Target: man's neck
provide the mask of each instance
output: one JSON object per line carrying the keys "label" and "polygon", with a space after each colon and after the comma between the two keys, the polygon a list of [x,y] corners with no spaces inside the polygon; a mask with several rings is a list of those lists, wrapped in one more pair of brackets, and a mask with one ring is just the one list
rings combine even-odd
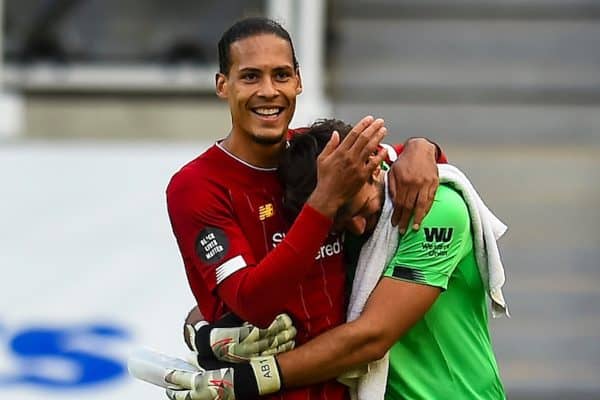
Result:
{"label": "man's neck", "polygon": [[230,133],[230,134],[221,144],[228,152],[240,159],[256,167],[263,168],[274,168],[278,167],[281,155],[285,147],[285,137],[281,142],[274,144],[263,144],[250,140],[240,140],[237,136]]}

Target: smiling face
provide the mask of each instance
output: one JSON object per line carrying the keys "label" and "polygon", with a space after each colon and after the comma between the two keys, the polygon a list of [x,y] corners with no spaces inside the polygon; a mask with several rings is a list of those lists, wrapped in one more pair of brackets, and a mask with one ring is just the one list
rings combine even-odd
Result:
{"label": "smiling face", "polygon": [[219,73],[216,79],[216,91],[218,96],[228,101],[232,120],[232,134],[239,140],[245,140],[260,144],[273,145],[283,141],[295,109],[297,95],[301,93],[302,88],[299,74],[294,65],[291,46],[286,40],[273,34],[259,34],[233,42],[230,47],[231,66],[227,74]]}

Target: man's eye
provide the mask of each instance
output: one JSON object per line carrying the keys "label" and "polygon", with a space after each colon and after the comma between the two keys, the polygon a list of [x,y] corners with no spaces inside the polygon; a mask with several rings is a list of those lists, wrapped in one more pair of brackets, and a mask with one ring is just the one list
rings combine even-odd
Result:
{"label": "man's eye", "polygon": [[258,75],[254,73],[249,73],[242,75],[242,79],[246,81],[255,81],[258,77]]}
{"label": "man's eye", "polygon": [[290,74],[287,72],[278,72],[276,75],[276,79],[282,81],[286,80],[290,78]]}

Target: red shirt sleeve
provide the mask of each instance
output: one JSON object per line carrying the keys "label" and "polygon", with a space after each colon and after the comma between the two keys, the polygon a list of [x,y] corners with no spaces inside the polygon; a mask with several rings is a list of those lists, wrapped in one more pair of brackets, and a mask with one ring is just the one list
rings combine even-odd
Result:
{"label": "red shirt sleeve", "polygon": [[328,235],[332,224],[332,220],[324,216],[309,206],[305,205],[284,239],[257,264],[240,270],[224,281],[218,288],[219,295],[236,314],[245,319],[262,326],[267,325],[278,314],[282,312],[282,306],[288,302],[290,294],[295,293],[295,289],[298,284],[315,264],[315,256]]}
{"label": "red shirt sleeve", "polygon": [[[446,155],[442,148],[438,145],[434,143],[439,150],[439,155],[437,159],[437,163],[448,163],[448,160]],[[395,144],[393,145],[392,146],[398,155],[399,154],[403,151],[405,145],[401,144]]]}
{"label": "red shirt sleeve", "polygon": [[167,204],[172,227],[187,269],[192,268],[200,274],[208,290],[215,294],[238,316],[255,324],[264,325],[280,312],[297,285],[314,265],[315,255],[327,237],[333,222],[309,206],[305,206],[283,240],[261,260],[256,260],[251,248],[233,214],[227,194],[220,192],[210,185],[195,181],[193,185],[180,187],[172,182],[167,191]]}

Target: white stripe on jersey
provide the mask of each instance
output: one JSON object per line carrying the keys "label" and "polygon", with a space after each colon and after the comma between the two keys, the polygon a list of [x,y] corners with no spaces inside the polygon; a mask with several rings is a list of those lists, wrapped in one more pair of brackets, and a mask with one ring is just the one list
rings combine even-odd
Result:
{"label": "white stripe on jersey", "polygon": [[255,166],[239,158],[228,151],[221,143],[222,142],[217,142],[216,144],[217,148],[218,148],[224,152],[224,153],[240,163],[252,169],[259,171],[276,171],[278,167],[270,168],[264,168]]}
{"label": "white stripe on jersey", "polygon": [[244,259],[241,255],[232,258],[220,265],[216,270],[216,281],[217,285],[219,284],[228,277],[237,271],[247,266],[247,265]]}

